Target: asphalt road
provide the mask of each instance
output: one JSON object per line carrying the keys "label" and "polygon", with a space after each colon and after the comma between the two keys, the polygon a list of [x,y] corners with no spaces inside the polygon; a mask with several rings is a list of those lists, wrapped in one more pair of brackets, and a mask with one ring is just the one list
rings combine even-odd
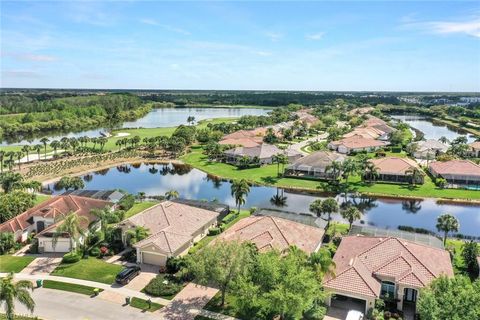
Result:
{"label": "asphalt road", "polygon": [[[143,312],[139,309],[121,305],[111,302],[103,300],[97,297],[93,298],[85,295],[56,290],[40,288],[34,290],[32,296],[36,304],[34,315],[44,320],[99,320],[138,319],[157,320],[160,318],[158,313]],[[15,313],[20,314],[29,314],[26,308],[17,303]]]}

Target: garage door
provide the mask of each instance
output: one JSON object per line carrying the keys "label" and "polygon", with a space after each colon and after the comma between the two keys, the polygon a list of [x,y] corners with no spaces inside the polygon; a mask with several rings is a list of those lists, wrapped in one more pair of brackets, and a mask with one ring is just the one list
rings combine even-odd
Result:
{"label": "garage door", "polygon": [[333,295],[331,299],[331,306],[336,308],[348,310],[356,310],[361,312],[364,313],[366,308],[366,301],[364,300],[359,299],[342,295]]}
{"label": "garage door", "polygon": [[54,249],[51,238],[44,239],[46,238],[42,238],[42,240],[39,240],[39,247],[44,247],[43,252],[65,252],[65,253],[70,251],[70,244],[69,240],[58,239],[58,240]]}
{"label": "garage door", "polygon": [[142,252],[142,262],[146,264],[158,265],[159,266],[165,266],[166,264],[167,256],[158,254],[146,252]]}

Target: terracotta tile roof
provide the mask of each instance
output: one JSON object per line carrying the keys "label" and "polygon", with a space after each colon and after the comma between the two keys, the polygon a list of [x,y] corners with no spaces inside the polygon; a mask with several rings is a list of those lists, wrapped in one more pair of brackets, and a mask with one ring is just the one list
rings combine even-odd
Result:
{"label": "terracotta tile roof", "polygon": [[219,141],[219,144],[226,145],[239,145],[245,147],[254,147],[259,145],[264,142],[262,138],[255,137],[257,138],[233,138],[223,139]]}
{"label": "terracotta tile roof", "polygon": [[260,138],[260,139],[266,134],[267,130],[267,128],[260,127],[262,128],[258,128],[251,130],[241,130],[228,134],[223,137],[223,139],[234,139],[253,138]]}
{"label": "terracotta tile roof", "polygon": [[429,168],[438,174],[445,175],[463,175],[476,176],[480,176],[480,166],[468,160],[452,160],[444,162],[437,161],[431,163]]}
{"label": "terracotta tile roof", "polygon": [[147,238],[135,244],[135,247],[142,247],[146,245],[154,245],[168,253],[173,253],[193,239],[195,234],[201,231],[215,221],[220,213],[213,211],[172,201],[164,201],[146,210],[123,221],[121,225],[140,226],[149,230],[150,236]]}
{"label": "terracotta tile roof", "polygon": [[377,167],[380,174],[386,174],[405,175],[407,170],[414,168],[420,168],[418,164],[413,160],[408,158],[392,157],[386,157],[382,158],[368,160],[372,163]]}
{"label": "terracotta tile roof", "polygon": [[343,238],[334,257],[336,268],[336,276],[325,279],[324,286],[329,289],[349,292],[362,295],[380,297],[381,277],[394,278],[395,282],[420,288],[424,287],[434,279],[443,274],[453,277],[453,272],[449,255],[445,250],[427,246],[398,238],[388,238],[359,236],[348,236]]}
{"label": "terracotta tile roof", "polygon": [[0,232],[16,232],[24,229],[31,225],[30,219],[35,216],[53,219],[60,215],[65,215],[72,212],[88,217],[91,210],[97,208],[103,208],[113,204],[107,201],[89,198],[70,195],[62,195],[53,197],[45,201],[7,221],[0,225]]}
{"label": "terracotta tile roof", "polygon": [[218,239],[230,241],[232,240],[245,241],[250,241],[254,243],[261,252],[273,248],[283,251],[293,244],[300,249],[308,253],[315,252],[319,247],[322,241],[324,233],[323,229],[318,228],[276,217],[268,216],[252,216],[241,220],[234,225],[219,236]]}
{"label": "terracotta tile roof", "polygon": [[377,147],[386,146],[387,144],[386,142],[375,140],[376,139],[365,138],[359,135],[355,135],[350,137],[344,138],[340,140],[331,142],[332,145],[340,146],[342,145],[350,149],[360,149],[372,147]]}
{"label": "terracotta tile roof", "polygon": [[295,161],[288,169],[296,169],[298,170],[304,168],[312,168],[324,170],[334,162],[338,162],[343,163],[347,156],[335,152],[323,151],[318,151],[311,154],[301,158]]}
{"label": "terracotta tile roof", "polygon": [[384,134],[386,133],[382,131],[373,127],[359,127],[357,128],[356,128],[352,131],[348,133],[343,136],[345,138],[351,137],[357,135],[361,136],[368,139],[377,139]]}

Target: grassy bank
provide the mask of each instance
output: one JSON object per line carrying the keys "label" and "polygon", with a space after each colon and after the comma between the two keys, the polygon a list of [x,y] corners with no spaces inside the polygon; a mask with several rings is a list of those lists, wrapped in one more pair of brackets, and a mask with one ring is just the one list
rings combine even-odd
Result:
{"label": "grassy bank", "polygon": [[136,308],[140,309],[143,311],[155,312],[163,307],[163,305],[156,303],[152,302],[151,305],[151,307],[149,307],[148,301],[140,298],[134,297],[133,297],[130,302],[130,306]]}
{"label": "grassy bank", "polygon": [[126,219],[139,213],[155,205],[156,204],[158,204],[158,202],[152,201],[144,201],[142,202],[138,202],[134,204],[132,208],[131,208],[125,213],[125,217],[124,218]]}
{"label": "grassy bank", "polygon": [[[321,182],[313,180],[294,178],[277,178],[277,165],[269,165],[248,169],[238,169],[237,167],[224,163],[210,162],[205,155],[202,154],[203,149],[200,147],[193,147],[190,152],[181,158],[184,162],[208,173],[216,176],[228,179],[245,179],[253,183],[267,185],[310,191],[326,191],[322,186]],[[359,192],[371,195],[381,196],[398,197],[435,198],[451,199],[480,200],[480,191],[457,189],[438,189],[428,175],[423,185],[413,187],[409,185],[393,184],[381,183],[369,184],[362,181],[359,176],[354,176],[349,178],[350,191],[355,192]]]}
{"label": "grassy bank", "polygon": [[119,265],[107,263],[99,259],[93,258],[89,258],[87,259],[82,259],[78,262],[69,264],[65,263],[60,264],[52,273],[52,275],[87,280],[109,284],[113,283],[117,274],[124,268]]}
{"label": "grassy bank", "polygon": [[[72,292],[90,296],[94,294],[94,287],[87,286],[76,284],[62,282],[50,280],[46,280],[44,281],[43,282],[43,287],[45,288],[59,290]],[[99,289],[99,293],[103,291],[103,289]]]}

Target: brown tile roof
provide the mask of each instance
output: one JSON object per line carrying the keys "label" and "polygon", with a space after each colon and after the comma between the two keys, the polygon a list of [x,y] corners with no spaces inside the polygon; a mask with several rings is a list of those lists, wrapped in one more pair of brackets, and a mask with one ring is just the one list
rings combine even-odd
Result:
{"label": "brown tile roof", "polygon": [[56,196],[49,199],[24,212],[17,216],[5,222],[0,225],[0,232],[16,232],[24,229],[31,225],[31,221],[29,221],[32,217],[37,216],[53,219],[60,215],[65,215],[71,212],[75,212],[79,215],[90,217],[90,210],[98,208],[103,208],[112,204],[111,202],[89,198],[70,195],[64,195],[62,196]]}
{"label": "brown tile roof", "polygon": [[453,271],[448,252],[444,250],[393,237],[384,238],[378,237],[354,236],[348,236],[343,238],[341,243],[336,252],[334,259],[336,266],[336,276],[325,279],[324,285],[327,289],[343,291],[368,296],[379,297],[381,286],[381,277],[393,279],[398,283],[421,288],[427,285],[434,279],[442,275],[453,276]]}
{"label": "brown tile roof", "polygon": [[146,210],[123,221],[121,224],[133,226],[140,226],[149,230],[150,236],[147,238],[135,244],[135,247],[141,247],[152,244],[164,251],[168,253],[174,253],[184,245],[193,239],[195,234],[212,223],[218,217],[219,213],[214,211],[209,210],[172,201],[164,201]]}
{"label": "brown tile roof", "polygon": [[386,142],[375,140],[376,139],[365,138],[362,136],[358,135],[354,135],[354,136],[349,137],[336,141],[332,141],[331,144],[339,146],[342,145],[350,149],[360,149],[364,148],[375,147],[386,146],[387,144]]}
{"label": "brown tile roof", "polygon": [[294,162],[288,169],[297,169],[297,170],[302,168],[311,167],[324,170],[334,162],[343,163],[347,156],[343,155],[336,152],[322,151],[317,151],[299,159]]}
{"label": "brown tile roof", "polygon": [[413,160],[408,158],[392,157],[386,157],[382,158],[368,160],[372,163],[377,167],[380,174],[390,174],[405,175],[407,170],[414,168],[420,168],[418,164]]}
{"label": "brown tile roof", "polygon": [[266,134],[267,130],[267,128],[260,127],[255,129],[249,130],[239,130],[224,136],[223,139],[234,139],[253,138],[260,138],[260,139]]}
{"label": "brown tile roof", "polygon": [[452,160],[444,162],[438,161],[430,163],[430,169],[441,175],[463,175],[476,176],[480,176],[480,166],[468,160]]}
{"label": "brown tile roof", "polygon": [[252,216],[241,220],[234,225],[219,236],[219,239],[229,241],[233,240],[244,241],[250,241],[254,243],[261,252],[273,248],[283,251],[293,244],[300,249],[308,253],[315,252],[321,244],[324,233],[323,229],[318,228],[281,218],[269,216]]}
{"label": "brown tile roof", "polygon": [[259,145],[263,143],[263,139],[259,137],[254,137],[256,138],[233,138],[223,139],[219,141],[219,144],[226,145],[239,145],[245,147],[254,147]]}

